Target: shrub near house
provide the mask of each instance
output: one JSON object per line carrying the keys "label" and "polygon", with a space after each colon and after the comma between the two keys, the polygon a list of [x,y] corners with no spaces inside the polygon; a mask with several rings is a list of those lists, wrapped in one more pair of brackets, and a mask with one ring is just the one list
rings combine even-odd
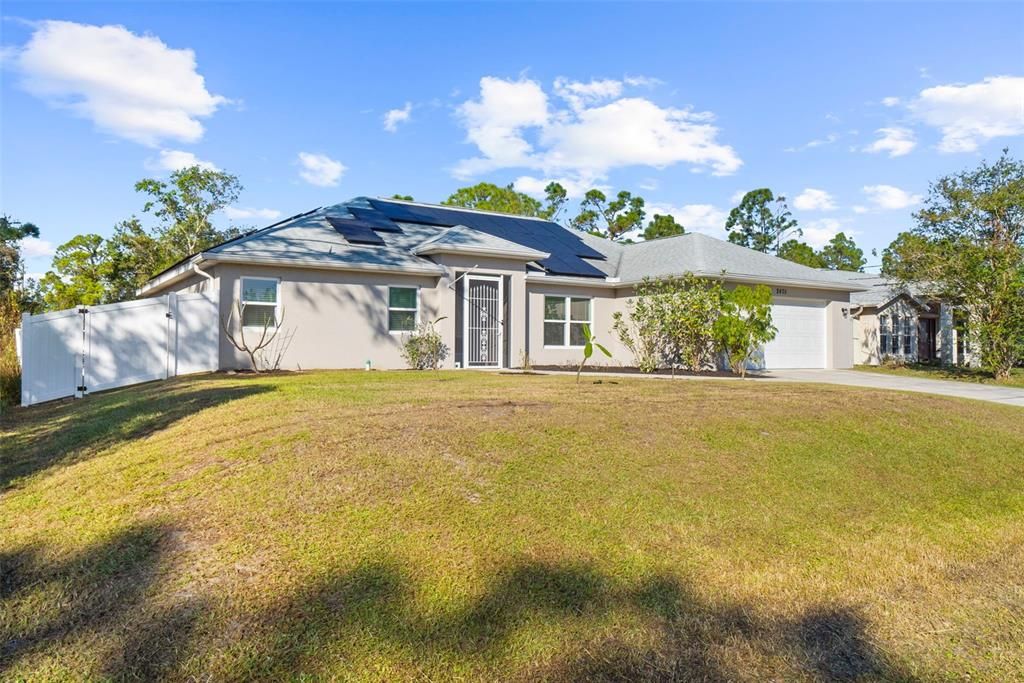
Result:
{"label": "shrub near house", "polygon": [[633,353],[636,366],[644,372],[652,372],[660,368],[681,368],[693,372],[716,369],[716,357],[724,355],[733,371],[743,376],[752,358],[763,345],[775,338],[776,330],[771,321],[771,290],[761,284],[753,288],[741,285],[727,291],[720,282],[703,278],[688,273],[680,277],[647,279],[636,289],[637,297],[627,305],[627,314],[615,313],[613,328],[621,343]]}

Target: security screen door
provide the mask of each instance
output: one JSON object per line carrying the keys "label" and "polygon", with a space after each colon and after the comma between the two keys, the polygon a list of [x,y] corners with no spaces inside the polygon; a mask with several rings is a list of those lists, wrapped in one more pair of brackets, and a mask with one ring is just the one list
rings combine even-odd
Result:
{"label": "security screen door", "polygon": [[466,348],[467,367],[501,367],[502,301],[501,282],[499,277],[468,276],[465,296]]}

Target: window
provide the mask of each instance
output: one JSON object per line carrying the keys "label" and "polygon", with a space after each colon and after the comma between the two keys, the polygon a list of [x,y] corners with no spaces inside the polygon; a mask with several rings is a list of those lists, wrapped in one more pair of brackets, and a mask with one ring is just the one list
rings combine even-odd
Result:
{"label": "window", "polygon": [[912,344],[913,340],[912,329],[912,325],[913,319],[909,316],[904,316],[902,320],[903,326],[903,351],[904,355],[909,356],[913,354],[913,348]]}
{"label": "window", "polygon": [[591,324],[591,299],[587,298],[552,296],[546,296],[544,300],[544,346],[584,347],[586,341],[582,326]]}
{"label": "window", "polygon": [[241,287],[242,323],[244,327],[256,327],[261,328],[277,326],[278,286],[279,282],[275,279],[249,278],[241,278]]}
{"label": "window", "polygon": [[418,288],[410,287],[389,287],[388,320],[388,328],[390,332],[410,332],[415,330],[417,322],[418,296]]}
{"label": "window", "polygon": [[891,338],[890,353],[895,355],[900,353],[900,317],[894,314],[891,319]]}
{"label": "window", "polygon": [[884,356],[889,354],[891,349],[890,342],[890,338],[889,317],[885,315],[879,316],[880,340],[880,354]]}

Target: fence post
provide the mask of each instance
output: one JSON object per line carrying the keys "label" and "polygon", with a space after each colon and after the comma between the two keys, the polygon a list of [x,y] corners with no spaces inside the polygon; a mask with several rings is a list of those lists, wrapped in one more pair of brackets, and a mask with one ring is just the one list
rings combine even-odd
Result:
{"label": "fence post", "polygon": [[29,350],[32,346],[31,334],[29,331],[29,321],[31,317],[29,313],[23,311],[22,315],[21,336],[21,351],[19,360],[21,365],[21,403],[22,407],[27,407],[31,400],[29,386],[26,369],[30,367],[28,361],[29,355]]}
{"label": "fence post", "polygon": [[172,348],[172,344],[176,344],[176,334],[172,335],[172,326],[176,326],[177,314],[177,297],[174,292],[164,296],[166,311],[165,316],[166,320],[165,337],[165,365],[164,380],[168,379],[172,374],[171,370],[172,354],[176,357],[175,349]]}
{"label": "fence post", "polygon": [[80,314],[82,326],[81,331],[81,353],[76,355],[76,368],[78,379],[75,383],[76,384],[74,398],[83,398],[88,389],[86,382],[86,368],[88,360],[89,344],[89,333],[88,326],[89,322],[87,316],[89,309],[85,306],[79,304],[78,313]]}

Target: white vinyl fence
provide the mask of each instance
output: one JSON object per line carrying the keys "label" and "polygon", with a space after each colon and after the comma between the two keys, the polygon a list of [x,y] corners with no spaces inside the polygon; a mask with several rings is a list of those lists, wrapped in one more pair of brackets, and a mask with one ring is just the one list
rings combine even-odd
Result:
{"label": "white vinyl fence", "polygon": [[22,373],[22,405],[26,406],[50,400],[190,373],[216,370],[218,366],[219,323],[216,292],[188,294],[175,294],[114,304],[83,307],[33,316],[23,314],[20,341]]}

